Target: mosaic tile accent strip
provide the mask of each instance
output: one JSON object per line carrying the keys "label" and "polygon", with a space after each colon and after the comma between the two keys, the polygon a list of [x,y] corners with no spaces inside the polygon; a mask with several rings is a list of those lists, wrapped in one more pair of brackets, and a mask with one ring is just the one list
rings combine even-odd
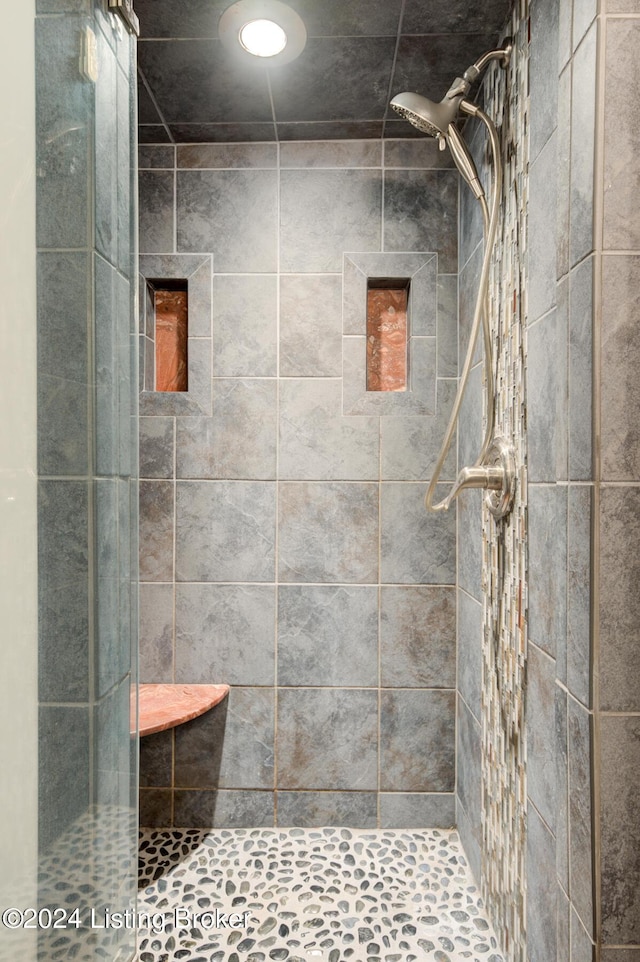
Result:
{"label": "mosaic tile accent strip", "polygon": [[526,293],[528,121],[528,0],[520,0],[515,5],[511,27],[514,47],[509,70],[492,69],[485,84],[486,110],[490,117],[501,119],[500,128],[504,168],[501,227],[499,231],[490,284],[492,340],[496,348],[496,432],[513,441],[518,469],[518,485],[513,512],[504,521],[496,523],[485,508],[483,520],[484,636],[483,649],[482,778],[483,881],[481,891],[509,962],[526,962],[525,848],[526,844],[526,750],[524,728],[525,671],[527,652],[527,586],[526,523],[527,514],[525,369],[526,352]]}
{"label": "mosaic tile accent strip", "polygon": [[[164,931],[140,933],[138,962],[167,962],[184,958],[194,962],[309,962],[363,962],[504,962],[455,831],[370,831],[341,828],[295,829],[286,830],[254,829],[221,830],[211,833],[190,829],[146,832],[141,836],[139,912],[162,913],[168,920]],[[216,913],[248,913],[246,928],[213,928]],[[176,908],[192,913],[213,913],[213,917],[178,930],[183,916],[175,915]]]}

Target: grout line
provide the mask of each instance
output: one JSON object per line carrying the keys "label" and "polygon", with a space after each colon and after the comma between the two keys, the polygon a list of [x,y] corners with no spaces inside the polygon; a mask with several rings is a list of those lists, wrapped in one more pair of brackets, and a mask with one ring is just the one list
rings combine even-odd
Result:
{"label": "grout line", "polygon": [[593,469],[594,487],[592,503],[591,533],[592,537],[591,578],[591,684],[590,697],[593,713],[590,724],[591,758],[590,766],[592,857],[593,925],[598,958],[602,941],[602,883],[601,831],[600,712],[601,707],[599,670],[600,656],[600,523],[602,468],[601,453],[601,345],[602,251],[604,227],[604,138],[607,18],[599,14],[596,20],[596,39],[595,116],[593,177],[593,242],[596,253],[593,275],[592,300],[592,329],[593,333],[592,354],[592,382]]}
{"label": "grout line", "polygon": [[[280,433],[281,399],[280,370],[281,365],[280,348],[281,291],[281,146],[278,141],[276,147],[277,174],[276,191],[276,271],[277,275],[276,286],[276,421],[275,510],[274,555],[274,665],[273,776],[273,801],[274,805],[273,816],[274,826],[278,826],[278,752],[279,742],[278,735],[279,697],[278,672],[279,668],[278,649],[279,636],[278,625],[279,601],[280,592],[279,585],[279,550],[280,492]],[[272,106],[277,140],[277,125],[275,119],[275,108],[272,100]],[[271,86],[269,82],[269,95],[272,99]]]}
{"label": "grout line", "polygon": [[[148,82],[140,66],[138,66],[137,75],[151,100],[161,122],[161,126],[163,126],[170,140],[170,144],[162,144],[162,146],[175,146],[175,140],[172,134],[169,126],[160,108]],[[158,124],[147,125],[150,126],[159,126]],[[139,39],[137,43],[141,43]],[[148,145],[140,145],[143,146],[150,146]]]}
{"label": "grout line", "polygon": [[377,598],[377,726],[377,786],[376,809],[377,827],[381,828],[382,818],[381,806],[382,756],[381,748],[382,738],[382,643],[381,635],[382,627],[382,491],[382,480],[383,472],[382,459],[383,455],[382,442],[382,419],[378,417],[378,519],[377,570],[378,575]]}
{"label": "grout line", "polygon": [[177,599],[176,567],[177,551],[177,530],[178,526],[177,517],[177,417],[172,417],[173,427],[172,431],[173,443],[172,455],[173,473],[173,549],[172,576],[172,663],[171,667],[173,683],[176,684],[176,653],[177,619],[176,603]]}
{"label": "grout line", "polygon": [[[386,128],[388,121],[386,117],[389,110],[388,104],[392,98],[399,48],[402,35],[402,29],[405,12],[406,0],[402,0],[399,14],[396,38],[392,63],[391,66],[384,113],[382,117],[382,142],[384,143]],[[390,119],[397,119],[393,117]]]}
{"label": "grout line", "polygon": [[178,218],[177,214],[178,202],[178,179],[177,156],[177,148],[173,147],[174,156],[173,179],[173,240],[174,256],[178,251]]}
{"label": "grout line", "polygon": [[176,754],[176,730],[174,727],[171,731],[171,736],[170,740],[171,746],[171,780],[170,803],[170,815],[171,825],[174,826],[175,820],[175,797],[176,783],[175,776]]}

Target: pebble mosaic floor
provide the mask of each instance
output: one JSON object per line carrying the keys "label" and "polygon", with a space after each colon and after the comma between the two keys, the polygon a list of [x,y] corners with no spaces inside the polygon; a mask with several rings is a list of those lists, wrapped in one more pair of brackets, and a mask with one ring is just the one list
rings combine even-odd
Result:
{"label": "pebble mosaic floor", "polygon": [[[310,829],[154,830],[141,833],[138,912],[161,913],[169,922],[156,933],[140,930],[137,962],[279,962],[485,962],[504,962],[455,831],[358,830],[342,828]],[[216,913],[250,913],[245,928],[214,927]],[[170,922],[179,908],[190,921],[196,913],[205,913],[202,924],[176,929]]]}

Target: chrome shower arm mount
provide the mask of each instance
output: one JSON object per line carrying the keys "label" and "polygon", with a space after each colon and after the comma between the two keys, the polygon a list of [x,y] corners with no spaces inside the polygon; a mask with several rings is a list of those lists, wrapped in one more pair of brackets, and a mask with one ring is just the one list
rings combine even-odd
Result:
{"label": "chrome shower arm mount", "polygon": [[473,83],[492,61],[497,60],[503,68],[506,68],[509,64],[513,48],[512,38],[506,38],[501,48],[491,50],[482,55],[478,60],[465,71],[463,78],[470,86]]}

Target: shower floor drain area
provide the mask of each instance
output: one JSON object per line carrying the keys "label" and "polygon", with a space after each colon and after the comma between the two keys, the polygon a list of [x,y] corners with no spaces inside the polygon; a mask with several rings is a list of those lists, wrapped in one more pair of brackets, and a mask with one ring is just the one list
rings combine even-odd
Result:
{"label": "shower floor drain area", "polygon": [[279,962],[481,962],[503,962],[456,832],[443,830],[407,831],[376,831],[339,828],[295,829],[155,830],[141,833],[138,912],[154,928],[139,928],[138,962]]}

